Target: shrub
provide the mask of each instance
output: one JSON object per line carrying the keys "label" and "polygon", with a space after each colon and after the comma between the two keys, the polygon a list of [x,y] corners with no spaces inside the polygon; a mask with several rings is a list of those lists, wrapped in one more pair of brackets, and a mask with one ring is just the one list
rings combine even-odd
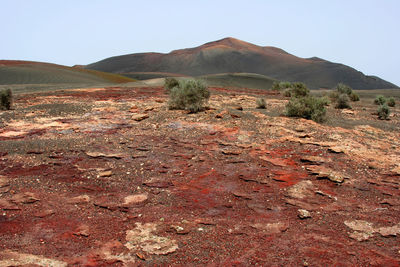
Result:
{"label": "shrub", "polygon": [[333,91],[329,93],[329,97],[331,100],[331,102],[336,102],[340,94],[338,91]]}
{"label": "shrub", "polygon": [[265,109],[266,107],[266,102],[264,98],[258,98],[256,101],[256,105],[258,109]]}
{"label": "shrub", "polygon": [[279,84],[280,89],[284,89],[291,88],[292,84],[292,83],[285,81],[281,82]]}
{"label": "shrub", "polygon": [[275,81],[274,83],[273,81],[272,87],[271,89],[273,90],[280,91],[291,87],[293,85],[289,82],[285,81],[281,82]]}
{"label": "shrub", "polygon": [[275,81],[276,82],[273,82],[271,89],[276,91],[280,91],[281,89],[279,85],[279,82]]}
{"label": "shrub", "polygon": [[386,99],[383,95],[380,95],[376,96],[376,97],[374,101],[374,104],[378,105],[382,105],[386,103]]}
{"label": "shrub", "polygon": [[392,97],[390,97],[387,101],[387,105],[390,107],[394,107],[395,105],[395,99]]}
{"label": "shrub", "polygon": [[299,117],[313,120],[317,122],[321,122],[325,120],[326,110],[324,105],[325,101],[319,98],[314,97],[310,96],[304,97],[292,97],[286,106],[285,112],[286,116],[293,117]]}
{"label": "shrub", "polygon": [[332,92],[331,94],[331,98],[333,98],[335,102],[337,101],[339,96],[342,94],[344,94],[348,96],[351,101],[355,102],[360,100],[359,96],[357,93],[353,92],[353,89],[349,86],[345,84],[341,83],[338,83],[336,87],[336,92]]}
{"label": "shrub", "polygon": [[283,96],[286,97],[291,97],[291,89],[286,89],[285,91],[284,89]]}
{"label": "shrub", "polygon": [[179,83],[177,79],[175,78],[165,78],[164,87],[167,93],[169,94],[171,92],[172,88],[173,88],[179,85]]}
{"label": "shrub", "polygon": [[5,89],[7,90],[2,90],[0,93],[0,109],[3,110],[10,110],[11,108],[12,102],[12,98],[13,98],[11,89]]}
{"label": "shrub", "polygon": [[207,102],[210,96],[210,93],[205,83],[202,81],[190,79],[191,80],[185,80],[179,81],[177,86],[173,87],[170,92],[170,96],[168,104],[169,109],[180,109],[187,110],[194,113],[199,111],[203,109],[203,105]]}
{"label": "shrub", "polygon": [[352,93],[352,88],[349,86],[345,84],[341,83],[338,83],[336,87],[336,91],[340,94],[347,94],[349,97]]}
{"label": "shrub", "polygon": [[349,104],[349,98],[347,94],[340,94],[337,99],[336,101],[336,105],[335,108],[340,109],[351,108],[351,106]]}
{"label": "shrub", "polygon": [[378,118],[384,120],[388,119],[390,113],[390,109],[389,109],[388,105],[384,104],[378,107]]}
{"label": "shrub", "polygon": [[327,96],[324,96],[320,97],[320,100],[324,106],[329,106],[330,102],[328,97]]}
{"label": "shrub", "polygon": [[291,95],[295,97],[303,97],[308,96],[310,91],[306,86],[304,83],[298,82],[296,82],[292,84],[291,89]]}
{"label": "shrub", "polygon": [[357,93],[353,92],[351,92],[351,94],[349,96],[350,100],[354,102],[359,101],[360,101],[359,95]]}

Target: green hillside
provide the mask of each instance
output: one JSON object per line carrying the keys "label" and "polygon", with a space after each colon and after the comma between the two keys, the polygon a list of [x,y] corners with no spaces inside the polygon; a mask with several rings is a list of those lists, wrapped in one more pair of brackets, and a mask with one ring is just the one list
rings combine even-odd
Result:
{"label": "green hillside", "polygon": [[0,63],[0,85],[32,84],[75,84],[110,83],[123,83],[135,81],[136,80],[123,76],[94,70],[90,70],[78,68],[74,68],[60,65],[45,63],[22,61],[1,60]]}

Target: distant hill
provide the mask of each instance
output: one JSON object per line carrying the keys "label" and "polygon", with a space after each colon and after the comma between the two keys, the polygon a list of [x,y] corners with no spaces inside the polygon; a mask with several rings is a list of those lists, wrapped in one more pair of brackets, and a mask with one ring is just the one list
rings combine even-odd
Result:
{"label": "distant hill", "polygon": [[0,60],[0,85],[31,84],[74,84],[110,83],[122,83],[134,81],[133,79],[115,74],[81,68],[76,67],[76,68],[54,64],[38,62],[26,61],[4,60]]}
{"label": "distant hill", "polygon": [[111,57],[86,66],[87,69],[116,73],[141,73],[142,77],[144,73],[172,73],[179,76],[198,76],[225,73],[252,73],[264,75],[278,80],[289,81],[300,81],[305,83],[311,88],[331,88],[340,82],[347,84],[356,89],[368,89],[397,88],[396,85],[374,76],[368,76],[346,65],[334,63],[316,57],[310,58],[300,58],[290,54],[279,48],[267,46],[263,47],[232,38],[226,38],[221,40],[207,43],[198,47],[178,50],[173,51],[167,54],[159,53],[141,53]]}
{"label": "distant hill", "polygon": [[218,87],[237,87],[241,88],[266,89],[271,89],[272,85],[275,80],[266,76],[258,74],[250,73],[227,73],[223,74],[211,74],[198,77],[206,81],[208,85]]}

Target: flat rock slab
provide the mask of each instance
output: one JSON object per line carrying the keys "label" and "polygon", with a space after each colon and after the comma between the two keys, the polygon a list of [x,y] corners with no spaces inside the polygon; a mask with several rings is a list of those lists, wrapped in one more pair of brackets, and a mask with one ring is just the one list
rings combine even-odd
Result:
{"label": "flat rock slab", "polygon": [[133,119],[131,120],[140,121],[141,121],[150,117],[149,116],[148,114],[136,114],[131,117]]}
{"label": "flat rock slab", "polygon": [[19,207],[10,201],[5,199],[0,199],[0,209],[3,210],[20,210],[20,207]]}
{"label": "flat rock slab", "polygon": [[275,166],[284,167],[288,166],[287,165],[287,164],[284,159],[277,158],[273,158],[266,156],[260,156],[260,159],[264,161],[268,162]]}
{"label": "flat rock slab", "polygon": [[31,204],[35,202],[39,201],[39,197],[38,199],[35,194],[30,192],[24,192],[26,193],[21,193],[14,195],[11,199],[12,202],[16,204]]}
{"label": "flat rock slab", "polygon": [[86,152],[86,155],[93,158],[101,158],[99,157],[111,158],[120,159],[126,156],[126,155],[119,153],[105,153],[97,151],[92,151],[90,152]]}
{"label": "flat rock slab", "polygon": [[84,204],[89,203],[90,199],[91,200],[90,196],[86,195],[82,195],[78,196],[71,198],[67,200],[67,203],[72,204]]}
{"label": "flat rock slab", "polygon": [[173,183],[170,181],[164,179],[158,178],[152,178],[143,182],[143,185],[145,185],[149,187],[162,188],[167,188],[173,186]]}
{"label": "flat rock slab", "polygon": [[143,203],[147,201],[148,199],[148,195],[144,193],[145,194],[138,194],[126,196],[124,199],[124,202],[121,204],[124,206],[134,205]]}
{"label": "flat rock slab", "polygon": [[330,162],[332,160],[323,157],[317,156],[303,156],[299,159],[303,162],[311,163],[314,164],[318,165],[326,162]]}
{"label": "flat rock slab", "polygon": [[374,236],[375,233],[379,233],[381,236],[386,237],[394,237],[400,234],[400,223],[396,225],[384,227],[374,227],[373,223],[367,221],[361,220],[355,220],[351,221],[344,221],[344,224],[355,232],[353,232],[348,233],[350,237],[357,240],[358,241],[364,241]]}
{"label": "flat rock slab", "polygon": [[44,256],[35,255],[16,252],[9,250],[0,251],[0,266],[39,266],[60,267],[64,267],[68,266],[68,263],[58,260],[44,257]]}
{"label": "flat rock slab", "polygon": [[102,171],[98,173],[98,176],[101,177],[111,177],[113,175],[112,171]]}
{"label": "flat rock slab", "polygon": [[314,195],[314,191],[315,187],[312,182],[313,181],[308,180],[304,180],[288,188],[287,193],[289,197],[297,199],[301,199]]}
{"label": "flat rock slab", "polygon": [[275,222],[273,223],[255,223],[250,225],[251,227],[261,231],[265,234],[277,234],[285,231],[289,228],[289,224],[286,222]]}
{"label": "flat rock slab", "polygon": [[146,223],[144,224],[140,223],[136,223],[136,227],[134,229],[126,231],[126,238],[127,242],[125,245],[128,249],[137,252],[142,252],[157,255],[166,255],[175,252],[179,247],[177,241],[169,238],[156,235],[158,225],[154,223]]}
{"label": "flat rock slab", "polygon": [[324,166],[319,166],[315,165],[317,166],[307,166],[309,167],[305,168],[313,174],[317,175],[317,178],[324,179],[322,178],[326,178],[333,182],[339,183],[343,183],[344,181],[344,179],[349,179],[349,176],[344,173],[337,171],[331,169]]}
{"label": "flat rock slab", "polygon": [[0,176],[0,188],[6,187],[10,185],[10,180],[7,178],[3,176]]}

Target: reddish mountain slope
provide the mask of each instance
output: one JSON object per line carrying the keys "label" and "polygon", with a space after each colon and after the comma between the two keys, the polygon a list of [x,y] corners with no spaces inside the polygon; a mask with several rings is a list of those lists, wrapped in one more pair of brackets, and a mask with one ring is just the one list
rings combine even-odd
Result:
{"label": "reddish mountain slope", "polygon": [[278,80],[297,81],[305,82],[310,88],[331,88],[341,81],[353,87],[359,89],[393,88],[397,86],[377,77],[368,76],[350,67],[316,58],[299,58],[275,47],[263,47],[232,38],[226,38],[221,40],[204,44],[198,47],[173,51],[167,54],[157,53],[144,53],[125,55],[108,58],[86,66],[85,68],[116,73],[139,72],[166,72],[194,76],[223,73],[253,73],[265,75]]}

